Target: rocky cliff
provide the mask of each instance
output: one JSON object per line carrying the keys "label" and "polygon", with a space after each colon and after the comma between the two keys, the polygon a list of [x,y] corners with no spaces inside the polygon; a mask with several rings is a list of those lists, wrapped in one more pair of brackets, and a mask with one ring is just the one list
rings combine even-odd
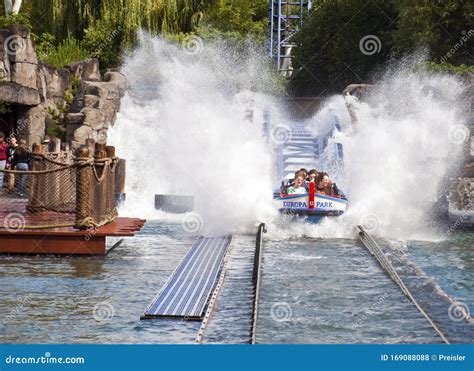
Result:
{"label": "rocky cliff", "polygon": [[58,102],[64,102],[64,93],[70,87],[73,76],[80,81],[78,90],[65,117],[66,140],[75,148],[84,143],[88,137],[103,143],[107,140],[107,129],[114,123],[116,114],[120,107],[120,100],[127,86],[127,82],[124,76],[118,72],[110,71],[101,76],[97,59],[93,58],[68,65],[64,68],[57,68],[37,60],[33,41],[27,28],[20,25],[13,25],[6,29],[0,30],[0,101],[7,105],[11,113],[8,117],[1,117],[2,130],[10,134],[15,134],[19,137],[26,139],[29,145],[42,142],[45,136],[46,127],[53,118],[48,113],[48,107],[54,108]]}

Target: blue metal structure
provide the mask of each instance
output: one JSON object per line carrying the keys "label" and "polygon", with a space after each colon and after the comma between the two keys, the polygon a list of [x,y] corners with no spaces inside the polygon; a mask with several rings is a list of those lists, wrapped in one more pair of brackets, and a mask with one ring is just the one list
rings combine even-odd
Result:
{"label": "blue metal structure", "polygon": [[303,23],[303,17],[311,12],[312,6],[312,0],[270,0],[270,29],[269,52],[270,56],[274,59],[278,70],[285,76],[290,77],[293,69],[291,62],[292,56],[291,54],[292,48],[296,46],[292,41],[293,35],[299,31]]}

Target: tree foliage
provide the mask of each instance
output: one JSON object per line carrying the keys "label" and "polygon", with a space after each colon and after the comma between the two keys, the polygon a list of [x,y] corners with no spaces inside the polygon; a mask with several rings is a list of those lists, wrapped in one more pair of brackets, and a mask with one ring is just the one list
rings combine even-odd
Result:
{"label": "tree foliage", "polygon": [[[301,46],[295,49],[294,67],[298,72],[294,73],[294,78],[291,83],[291,88],[294,93],[306,95],[318,95],[340,90],[350,82],[364,82],[366,77],[373,68],[387,60],[390,54],[393,43],[392,33],[395,28],[396,11],[392,3],[384,0],[326,0],[318,3],[312,15],[304,25],[301,32],[294,37],[294,41]],[[370,43],[361,48],[368,48],[361,51],[360,41],[365,37],[369,37],[375,50],[370,50]]]}
{"label": "tree foliage", "polygon": [[39,44],[43,43],[43,48],[51,53],[51,42],[57,47],[66,39],[74,38],[78,40],[79,46],[98,58],[102,67],[113,67],[119,65],[122,52],[136,45],[138,29],[144,29],[152,34],[179,35],[191,33],[200,33],[205,36],[213,37],[217,35],[230,36],[242,38],[249,34],[261,40],[265,39],[267,18],[267,0],[25,0],[22,9]]}
{"label": "tree foliage", "polygon": [[[473,65],[474,33],[473,26],[474,2],[465,0],[447,0],[443,1],[419,0],[320,0],[316,5],[312,15],[295,39],[301,45],[296,51],[296,68],[300,69],[291,83],[292,90],[297,94],[315,95],[339,91],[348,83],[369,82],[375,76],[377,71],[391,58],[399,58],[422,49],[428,51],[432,63],[429,64],[431,70],[450,71],[466,70],[462,65]],[[375,35],[380,41],[380,51],[368,55],[363,53],[360,47],[362,37]],[[436,62],[441,65],[435,68]]]}
{"label": "tree foliage", "polygon": [[413,52],[420,48],[427,48],[433,60],[442,63],[447,62],[454,65],[473,62],[474,38],[474,16],[474,2],[461,0],[446,0],[442,1],[422,0],[397,0],[395,2],[399,15],[397,25],[397,29],[394,33],[394,52],[399,55]]}

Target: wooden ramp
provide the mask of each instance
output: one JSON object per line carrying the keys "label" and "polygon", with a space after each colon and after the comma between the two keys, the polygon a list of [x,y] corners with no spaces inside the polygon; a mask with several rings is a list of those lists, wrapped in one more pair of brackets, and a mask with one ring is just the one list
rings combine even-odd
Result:
{"label": "wooden ramp", "polygon": [[161,317],[169,317],[182,318],[190,320],[200,320],[204,315],[207,304],[219,278],[223,266],[224,258],[233,237],[229,236],[213,237],[209,238],[203,237],[199,237],[175,270],[168,281],[153,300],[141,318],[142,319]]}

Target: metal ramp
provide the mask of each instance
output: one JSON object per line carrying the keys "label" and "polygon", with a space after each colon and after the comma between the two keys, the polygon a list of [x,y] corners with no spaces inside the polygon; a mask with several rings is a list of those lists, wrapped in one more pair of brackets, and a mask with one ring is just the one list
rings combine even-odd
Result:
{"label": "metal ramp", "polygon": [[315,148],[316,148],[316,138],[307,127],[305,123],[291,123],[291,136],[288,141],[280,145],[277,156],[278,158],[278,172],[282,178],[292,178],[295,172],[301,168],[311,169],[315,167],[317,163]]}
{"label": "metal ramp", "polygon": [[155,318],[160,317],[169,317],[182,318],[190,320],[200,320],[204,315],[207,304],[219,278],[222,269],[225,256],[232,239],[231,235],[226,236],[208,238],[200,236],[177,267],[166,284],[165,284],[146,310],[141,319]]}

